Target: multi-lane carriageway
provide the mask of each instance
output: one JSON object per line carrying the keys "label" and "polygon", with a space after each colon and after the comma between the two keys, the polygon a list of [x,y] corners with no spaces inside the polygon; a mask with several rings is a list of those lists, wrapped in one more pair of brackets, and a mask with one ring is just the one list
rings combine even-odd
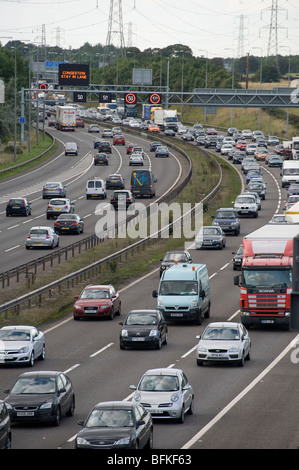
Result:
{"label": "multi-lane carriageway", "polygon": [[[145,276],[122,288],[120,292],[122,300],[122,318],[117,317],[112,321],[88,321],[74,322],[71,313],[62,319],[42,326],[46,339],[46,361],[35,363],[34,368],[65,371],[72,380],[76,395],[76,409],[73,418],[64,418],[57,429],[47,425],[27,426],[13,426],[13,449],[74,449],[74,437],[79,428],[77,421],[84,418],[96,402],[107,400],[127,400],[131,398],[130,384],[135,384],[146,369],[158,367],[177,367],[183,369],[195,391],[195,413],[186,417],[184,424],[156,422],[154,428],[154,449],[167,449],[169,453],[183,454],[191,450],[208,449],[259,449],[298,448],[299,437],[297,414],[298,375],[297,332],[268,328],[250,330],[252,345],[251,361],[246,362],[243,368],[227,365],[212,365],[197,367],[195,358],[196,335],[202,332],[208,321],[199,326],[170,324],[168,344],[160,350],[148,351],[120,350],[118,341],[121,321],[129,310],[135,308],[154,308],[156,304],[151,292],[158,287],[159,277],[158,267]],[[265,178],[267,182],[267,195],[257,219],[242,219],[240,237],[228,236],[226,248],[221,251],[192,251],[193,261],[207,264],[211,283],[211,320],[239,320],[239,288],[233,285],[232,252],[237,249],[244,235],[268,222],[274,213],[282,210],[286,191],[281,189],[279,169],[269,169],[263,164]],[[22,245],[27,228],[23,221],[9,218],[10,225],[6,225],[3,200],[19,186],[33,193],[33,217],[42,222],[44,214],[40,192],[41,182],[68,169],[60,167],[64,157],[48,163],[44,169],[14,178],[13,181],[1,183],[1,249],[6,268],[9,264],[16,265],[20,258],[24,259],[25,251]],[[92,170],[86,164],[80,176],[73,173],[67,181],[69,193],[76,199],[76,212],[85,214],[87,226],[94,227],[94,207],[88,206],[84,196],[85,184],[81,184]],[[71,136],[53,131],[61,141],[77,139],[80,145],[80,154],[77,161],[87,160],[93,139],[86,132],[80,131]],[[160,193],[174,181],[174,173],[162,170],[171,161],[150,159],[159,180],[157,187]],[[14,381],[26,368],[1,367],[0,398],[4,398],[3,390],[11,387]],[[116,164],[107,168],[112,174],[123,162],[123,171],[129,173],[125,152],[117,149],[109,159]],[[147,144],[142,137],[134,140],[147,148]],[[163,172],[163,178],[159,178],[159,172]],[[34,187],[40,182],[39,188]]]}

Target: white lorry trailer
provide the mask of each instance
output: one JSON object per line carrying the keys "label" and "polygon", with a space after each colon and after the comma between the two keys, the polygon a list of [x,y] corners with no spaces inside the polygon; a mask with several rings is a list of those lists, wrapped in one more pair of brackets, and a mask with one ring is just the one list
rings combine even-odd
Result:
{"label": "white lorry trailer", "polygon": [[76,127],[76,110],[74,107],[70,106],[57,106],[56,111],[56,127],[58,130],[65,131],[75,131]]}

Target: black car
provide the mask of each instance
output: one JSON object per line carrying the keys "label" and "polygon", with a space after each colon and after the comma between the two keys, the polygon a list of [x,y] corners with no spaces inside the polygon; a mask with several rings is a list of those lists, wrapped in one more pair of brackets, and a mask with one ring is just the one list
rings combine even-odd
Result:
{"label": "black car", "polygon": [[116,190],[112,195],[110,199],[110,203],[111,203],[115,210],[128,209],[128,207],[134,203],[135,201],[134,197],[132,195],[131,191],[127,190]]}
{"label": "black car", "polygon": [[62,415],[72,416],[75,408],[75,396],[72,384],[69,378],[63,372],[55,371],[37,371],[33,372],[26,372],[20,375],[13,386],[11,390],[4,390],[8,395],[4,400],[9,412],[11,422],[21,422],[25,423],[32,422],[51,422],[54,426],[59,426]]}
{"label": "black car", "polygon": [[153,449],[153,424],[151,415],[141,404],[137,404],[129,401],[110,401],[96,404],[85,421],[78,421],[78,424],[84,428],[76,434],[75,445],[76,449],[126,449],[130,448],[135,449],[144,448]]}
{"label": "black car", "polygon": [[230,232],[234,234],[235,235],[239,235],[240,231],[240,220],[235,209],[230,207],[226,208],[221,208],[217,210],[215,216],[212,216],[213,220],[214,218],[212,225],[216,226],[220,226],[225,233],[229,233]]}
{"label": "black car", "polygon": [[108,156],[104,153],[97,153],[94,157],[94,165],[108,165],[109,163]]}
{"label": "black car", "polygon": [[233,269],[236,270],[241,269],[242,265],[243,257],[243,247],[244,246],[240,245],[237,251],[231,253],[234,255],[233,260]]}
{"label": "black car", "polygon": [[11,447],[11,430],[9,413],[6,405],[3,400],[0,400],[0,449],[10,449]]}
{"label": "black car", "polygon": [[240,164],[244,158],[245,157],[245,153],[246,152],[237,150],[233,153],[232,160],[233,160],[233,164]]}
{"label": "black car", "polygon": [[6,215],[7,217],[11,215],[22,215],[26,216],[31,215],[31,203],[25,198],[12,198],[7,202],[6,211]]}
{"label": "black car", "polygon": [[186,250],[177,250],[173,251],[167,252],[163,259],[159,260],[161,261],[160,270],[160,278],[164,271],[173,265],[177,263],[192,263],[192,259],[190,253]]}
{"label": "black car", "polygon": [[[112,149],[111,144],[109,141],[105,141],[101,140],[99,141],[95,141],[94,145],[94,149],[95,148],[97,148],[99,153],[101,152],[108,153],[112,153]],[[96,144],[96,147],[95,146]]]}
{"label": "black car", "polygon": [[206,148],[212,147],[216,148],[217,142],[217,136],[211,136],[207,135],[205,139],[204,146]]}
{"label": "black car", "polygon": [[84,222],[78,214],[61,214],[57,219],[54,224],[54,229],[56,233],[63,234],[61,233],[67,234],[65,233],[71,234],[76,233],[74,234],[79,234],[84,232]]}
{"label": "black car", "polygon": [[127,347],[152,347],[156,349],[161,349],[162,344],[167,344],[168,332],[167,324],[161,312],[157,310],[131,310],[128,314],[124,322],[119,322],[122,327],[120,334],[120,349],[124,349]]}
{"label": "black car", "polygon": [[106,180],[106,189],[115,188],[125,189],[125,184],[124,179],[121,175],[117,174],[111,174],[110,176],[109,174]]}
{"label": "black car", "polygon": [[169,136],[175,136],[176,134],[174,130],[175,129],[167,128],[166,128],[164,132],[164,135]]}

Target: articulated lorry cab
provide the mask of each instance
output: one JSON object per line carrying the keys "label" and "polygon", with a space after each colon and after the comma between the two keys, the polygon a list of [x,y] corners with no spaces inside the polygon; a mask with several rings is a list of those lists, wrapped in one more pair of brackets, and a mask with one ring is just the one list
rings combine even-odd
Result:
{"label": "articulated lorry cab", "polygon": [[153,291],[153,297],[157,299],[157,308],[163,315],[166,321],[191,321],[201,325],[202,318],[209,318],[210,314],[210,285],[207,267],[205,264],[183,264],[179,263],[172,266],[164,272],[161,277],[158,291]]}
{"label": "articulated lorry cab", "polygon": [[295,224],[276,225],[274,230],[273,225],[269,224],[262,227],[243,238],[243,251],[242,274],[234,277],[234,284],[240,286],[240,299],[241,321],[247,328],[254,325],[269,324],[275,324],[289,326],[292,285],[293,245],[293,239],[299,232],[299,226]]}

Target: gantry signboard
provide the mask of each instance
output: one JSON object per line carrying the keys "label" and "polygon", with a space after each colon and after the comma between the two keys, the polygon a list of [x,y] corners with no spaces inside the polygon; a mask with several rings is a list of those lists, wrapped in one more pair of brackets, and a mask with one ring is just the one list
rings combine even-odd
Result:
{"label": "gantry signboard", "polygon": [[59,64],[58,84],[62,86],[89,86],[89,65],[83,64]]}

